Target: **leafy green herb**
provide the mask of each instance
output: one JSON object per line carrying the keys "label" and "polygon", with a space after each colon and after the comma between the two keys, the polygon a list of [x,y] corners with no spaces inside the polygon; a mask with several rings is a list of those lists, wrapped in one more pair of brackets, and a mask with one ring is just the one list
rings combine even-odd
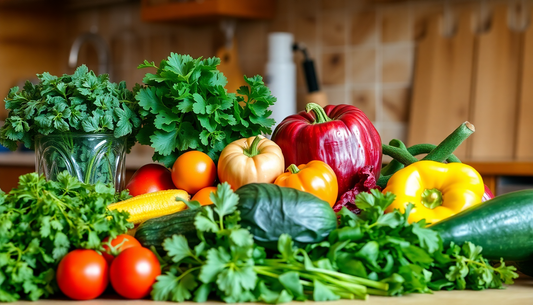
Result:
{"label": "leafy green herb", "polygon": [[238,95],[226,91],[227,78],[216,68],[220,63],[220,59],[216,57],[205,59],[171,53],[167,60],[162,60],[159,67],[146,61],[137,68],[157,68],[156,74],[147,73],[142,81],[147,85],[137,93],[136,98],[142,108],[140,112],[142,118],[146,121],[137,137],[139,143],[152,146],[155,152],[152,160],[162,162],[169,168],[180,154],[192,149],[203,151],[216,161],[219,154],[226,145],[242,137],[249,137],[264,133],[270,134],[275,120],[269,118],[271,111],[267,108],[276,101],[260,76],[244,77],[248,85],[237,90]]}
{"label": "leafy green herb", "polygon": [[502,265],[493,268],[481,255],[481,248],[468,243],[461,247],[454,245],[445,250],[438,234],[425,226],[424,220],[410,225],[407,221],[412,206],[403,214],[396,210],[391,213],[382,213],[394,200],[394,194],[383,194],[376,190],[358,195],[356,204],[364,211],[357,216],[344,207],[339,213],[340,221],[339,227],[330,234],[329,240],[310,245],[303,249],[295,247],[291,237],[286,234],[280,236],[277,251],[267,253],[263,248],[255,245],[250,232],[239,225],[238,196],[232,192],[228,184],[218,185],[217,193],[210,196],[215,206],[201,209],[194,220],[201,242],[196,245],[190,245],[185,237],[176,235],[165,240],[163,246],[167,253],[166,259],[168,263],[165,273],[159,277],[153,288],[152,297],[156,300],[184,301],[191,300],[202,302],[211,297],[217,297],[227,302],[262,301],[268,303],[282,303],[294,300],[308,300],[323,301],[340,299],[365,299],[370,295],[398,295],[416,292],[425,293],[441,289],[470,289],[501,288],[503,283],[510,284],[517,275],[514,268]]}
{"label": "leafy green herb", "polygon": [[332,269],[331,264],[311,262],[306,252],[296,248],[290,236],[286,234],[281,236],[278,245],[279,253],[276,257],[268,258],[265,249],[256,245],[250,232],[240,226],[240,213],[237,209],[238,195],[233,192],[228,184],[224,183],[218,186],[216,194],[211,194],[211,199],[214,203],[213,207],[202,208],[194,220],[201,242],[196,245],[190,245],[185,237],[176,235],[165,240],[163,247],[167,251],[168,269],[166,273],[159,277],[153,288],[152,295],[155,300],[183,301],[187,300],[204,301],[210,296],[217,296],[227,302],[263,301],[269,303],[276,303],[310,299],[323,301],[344,298],[355,298],[366,299],[367,293],[386,294],[388,284],[374,281],[338,272]]}
{"label": "leafy green herb", "polygon": [[101,133],[112,133],[116,138],[127,137],[127,149],[128,153],[135,142],[135,137],[141,125],[141,121],[138,115],[138,104],[134,97],[134,93],[139,87],[134,88],[134,92],[127,89],[125,81],[118,84],[110,82],[107,73],[97,76],[84,65],[76,69],[73,75],[53,76],[47,72],[36,75],[40,81],[36,86],[28,81],[21,92],[18,87],[12,87],[5,101],[6,107],[9,111],[8,117],[0,130],[0,143],[12,150],[17,149],[17,142],[22,142],[28,149],[33,149],[36,135],[60,134],[66,132]]}
{"label": "leafy green herb", "polygon": [[356,205],[362,209],[361,215],[356,215],[345,208],[339,212],[340,226],[330,234],[329,242],[309,248],[311,258],[319,258],[325,255],[330,259],[334,268],[352,274],[389,283],[388,294],[393,295],[444,289],[469,289],[502,288],[502,283],[511,284],[517,276],[514,267],[507,266],[502,262],[499,267],[494,267],[481,255],[482,249],[468,242],[461,246],[453,245],[444,250],[442,241],[436,232],[427,227],[424,220],[417,223],[408,224],[407,219],[413,206],[411,203],[403,214],[397,210],[383,215],[384,210],[394,201],[395,196],[391,193],[383,194],[375,189],[368,193],[361,193],[356,198]]}
{"label": "leafy green herb", "polygon": [[128,198],[127,191],[116,195],[114,187],[99,183],[95,185],[84,184],[65,173],[60,174],[57,181],[46,181],[43,176],[38,176],[35,172],[20,177],[19,185],[7,194],[0,193],[0,302],[12,302],[24,298],[36,300],[42,297],[47,297],[58,291],[55,281],[55,269],[61,258],[73,249],[82,248],[99,250],[103,239],[108,236],[114,237],[127,231],[134,226],[127,222],[129,213],[108,210],[106,205]]}

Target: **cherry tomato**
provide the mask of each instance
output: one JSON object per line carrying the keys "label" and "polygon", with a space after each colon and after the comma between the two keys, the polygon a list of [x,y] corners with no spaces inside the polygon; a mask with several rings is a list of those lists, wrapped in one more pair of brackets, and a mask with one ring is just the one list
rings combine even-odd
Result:
{"label": "cherry tomato", "polygon": [[146,297],[150,292],[152,286],[157,278],[161,273],[160,264],[154,253],[148,249],[143,247],[132,247],[121,252],[113,261],[110,268],[110,281],[115,291],[120,295],[126,298],[133,299],[138,299]]}
{"label": "cherry tomato", "polygon": [[189,151],[178,157],[173,166],[172,171],[172,179],[176,188],[186,190],[189,194],[193,194],[197,192],[201,189],[213,185],[216,178],[216,167],[214,161],[205,153],[198,151]]}
{"label": "cherry tomato", "polygon": [[133,175],[126,186],[132,196],[137,196],[142,194],[154,192],[162,190],[175,189],[170,170],[160,164],[153,163],[144,165],[137,170]]}
{"label": "cherry tomato", "polygon": [[56,277],[59,288],[65,295],[72,299],[81,300],[88,300],[96,298],[104,292],[108,284],[108,265],[103,256],[93,250],[78,249],[72,251],[62,258],[58,266],[56,273]]}
{"label": "cherry tomato", "polygon": [[191,201],[197,201],[203,206],[213,204],[213,203],[210,198],[210,194],[212,193],[216,193],[217,187],[213,186],[209,186],[201,189],[191,198]]}
{"label": "cherry tomato", "polygon": [[132,236],[125,234],[121,234],[111,241],[111,249],[108,245],[109,237],[106,237],[103,241],[103,247],[105,251],[101,253],[110,266],[115,257],[124,250],[128,248],[135,247],[141,247],[141,243]]}

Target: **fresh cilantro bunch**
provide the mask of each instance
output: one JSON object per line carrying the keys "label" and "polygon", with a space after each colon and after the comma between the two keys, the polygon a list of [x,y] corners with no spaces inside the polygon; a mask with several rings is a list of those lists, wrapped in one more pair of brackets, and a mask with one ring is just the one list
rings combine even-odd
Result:
{"label": "fresh cilantro bunch", "polygon": [[0,302],[13,302],[22,299],[36,300],[43,297],[47,297],[58,291],[55,281],[55,270],[62,257],[72,250],[79,248],[100,250],[102,241],[106,236],[116,237],[134,226],[126,220],[129,216],[128,212],[110,211],[106,205],[128,198],[127,191],[116,195],[114,187],[99,183],[95,185],[85,184],[65,173],[59,175],[57,181],[46,181],[44,177],[33,173],[20,176],[19,185],[7,194],[0,193]]}
{"label": "fresh cilantro bunch", "polygon": [[210,297],[215,297],[229,303],[255,301],[263,301],[269,303],[281,303],[293,300],[303,300],[310,299],[318,301],[335,300],[341,298],[352,299],[356,298],[365,299],[369,293],[378,294],[385,294],[389,285],[332,270],[331,264],[324,261],[312,262],[304,250],[296,248],[290,236],[285,234],[281,236],[278,245],[279,252],[268,258],[264,248],[257,246],[250,232],[239,225],[240,214],[237,209],[238,197],[231,189],[229,184],[225,183],[218,186],[216,194],[211,194],[214,208],[208,207],[202,208],[195,218],[195,224],[200,242],[195,245],[190,244],[184,236],[176,235],[164,241],[163,247],[167,252],[167,259],[166,273],[158,277],[152,291],[152,297],[157,301],[167,300],[179,302],[190,300],[203,303]]}
{"label": "fresh cilantro bunch", "polygon": [[269,134],[275,121],[269,117],[272,112],[268,109],[276,100],[259,75],[251,78],[243,77],[248,85],[236,90],[239,95],[228,93],[225,87],[227,79],[217,68],[221,60],[216,57],[205,59],[171,53],[167,60],[162,60],[159,67],[146,61],[137,68],[157,68],[156,74],[147,73],[142,81],[146,86],[137,93],[136,98],[142,108],[140,113],[145,123],[137,137],[139,143],[152,146],[155,151],[152,160],[162,162],[169,168],[180,155],[189,150],[199,150],[205,152],[216,161],[223,148],[228,144],[240,138],[253,136],[263,133]]}
{"label": "fresh cilantro bunch", "polygon": [[396,210],[390,213],[384,214],[384,210],[394,201],[395,195],[391,193],[383,194],[377,190],[371,190],[371,193],[360,193],[356,198],[355,204],[363,211],[359,216],[344,208],[340,212],[340,227],[332,232],[328,242],[309,247],[311,258],[327,257],[331,261],[333,269],[364,278],[378,280],[389,284],[388,295],[396,295],[416,292],[425,293],[434,290],[501,288],[503,283],[510,285],[517,276],[514,267],[505,265],[502,261],[499,267],[493,267],[481,254],[482,248],[466,242],[462,247],[452,244],[449,248],[443,249],[443,243],[437,233],[426,226],[425,220],[410,225],[407,221],[410,212],[414,206],[410,203],[404,214]]}
{"label": "fresh cilantro bunch", "polygon": [[135,137],[142,123],[138,115],[138,104],[134,97],[138,87],[134,88],[134,92],[127,89],[125,82],[115,83],[110,82],[107,73],[97,76],[84,65],[76,69],[73,75],[54,76],[46,72],[37,76],[40,81],[36,86],[28,81],[21,92],[17,86],[12,88],[4,101],[9,113],[4,125],[0,129],[0,143],[12,150],[17,149],[17,142],[22,142],[28,149],[33,149],[35,136],[39,134],[45,135],[69,132],[96,133],[112,133],[116,138],[127,137],[127,151],[129,152],[135,141]]}
{"label": "fresh cilantro bunch", "polygon": [[438,234],[425,226],[424,221],[410,224],[406,221],[413,206],[409,206],[404,214],[397,210],[386,214],[382,213],[394,200],[393,193],[383,194],[377,190],[357,195],[356,204],[363,212],[357,216],[344,207],[339,213],[340,220],[339,227],[330,234],[329,240],[309,245],[304,249],[295,247],[291,237],[286,234],[280,235],[277,251],[267,253],[265,249],[256,245],[250,232],[239,225],[238,196],[232,192],[228,184],[218,185],[216,194],[210,194],[215,208],[205,207],[196,215],[195,224],[200,242],[191,245],[183,235],[176,235],[164,241],[163,248],[167,251],[165,273],[159,277],[153,287],[152,296],[157,301],[169,300],[179,302],[190,300],[203,303],[209,298],[219,298],[226,302],[262,301],[268,303],[282,303],[294,300],[303,301],[307,300],[324,301],[341,299],[365,299],[370,295],[398,295],[416,292],[425,293],[440,289],[468,289],[501,288],[503,283],[510,284],[517,275],[514,268],[502,265],[493,268],[481,255],[481,249],[468,243],[460,247],[453,245],[445,250]]}

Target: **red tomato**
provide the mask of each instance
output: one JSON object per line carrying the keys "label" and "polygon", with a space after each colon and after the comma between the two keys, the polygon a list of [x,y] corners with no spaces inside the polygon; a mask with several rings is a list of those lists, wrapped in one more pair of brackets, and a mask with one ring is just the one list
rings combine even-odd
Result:
{"label": "red tomato", "polygon": [[164,166],[160,164],[153,163],[144,165],[135,172],[126,186],[132,196],[137,196],[142,194],[154,192],[162,190],[172,189],[176,188],[173,182],[170,170]]}
{"label": "red tomato", "polygon": [[109,240],[109,237],[106,237],[103,241],[103,247],[106,252],[102,252],[103,257],[104,257],[110,266],[115,257],[124,250],[128,248],[135,247],[141,247],[141,244],[132,236],[125,234],[121,234],[111,241],[111,249],[107,244]]}
{"label": "red tomato", "polygon": [[58,285],[61,291],[70,298],[78,300],[88,300],[96,298],[104,292],[108,284],[108,265],[103,256],[93,250],[78,249],[70,252],[61,260],[57,268],[56,277]]}
{"label": "red tomato", "polygon": [[143,247],[133,247],[125,250],[118,255],[113,261],[110,268],[110,277],[111,283],[115,291],[120,295],[126,298],[133,299],[138,299],[146,297],[150,292],[152,286],[157,278],[161,273],[160,264],[154,253],[148,249]]}
{"label": "red tomato", "polygon": [[176,188],[185,190],[190,194],[194,194],[203,188],[214,185],[217,174],[216,167],[214,161],[206,154],[200,151],[189,151],[179,156],[175,162],[172,169],[172,179]]}

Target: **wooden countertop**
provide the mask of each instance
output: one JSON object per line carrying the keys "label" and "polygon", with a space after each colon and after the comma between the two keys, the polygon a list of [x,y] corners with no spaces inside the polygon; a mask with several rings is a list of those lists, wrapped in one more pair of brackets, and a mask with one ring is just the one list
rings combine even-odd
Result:
{"label": "wooden countertop", "polygon": [[[438,291],[433,294],[411,294],[406,296],[396,297],[388,297],[370,296],[367,301],[349,300],[344,300],[328,302],[307,302],[308,305],[317,304],[337,305],[360,304],[370,305],[379,304],[387,304],[434,305],[470,305],[474,304],[487,305],[505,304],[514,305],[529,305],[533,304],[533,278],[529,277],[524,277],[515,281],[515,284],[508,286],[504,289],[499,290],[493,289],[478,291]],[[109,300],[104,297],[95,300],[79,302],[80,301],[62,300],[42,300],[35,302],[17,302],[21,304],[35,305],[68,304],[98,305],[147,304],[173,304],[170,302],[155,302],[148,300],[134,300],[136,301],[115,298]],[[206,305],[220,304],[224,304],[219,302],[207,302]],[[197,303],[187,302],[190,304],[199,304]],[[263,303],[252,303],[255,304],[265,304]]]}
{"label": "wooden countertop", "polygon": [[521,161],[523,160],[511,161],[496,161],[462,161],[465,163],[475,168],[479,172],[483,175],[510,176],[533,176],[533,160]]}

